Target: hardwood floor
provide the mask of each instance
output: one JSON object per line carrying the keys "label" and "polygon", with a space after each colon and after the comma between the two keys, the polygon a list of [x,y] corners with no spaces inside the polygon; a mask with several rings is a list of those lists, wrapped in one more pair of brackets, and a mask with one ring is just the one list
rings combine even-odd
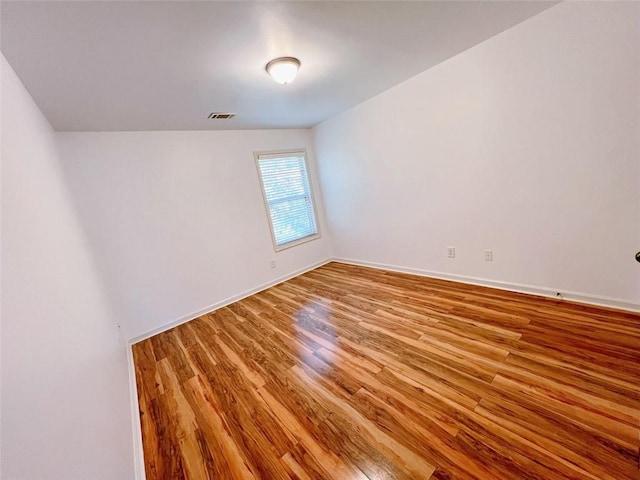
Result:
{"label": "hardwood floor", "polygon": [[429,479],[640,479],[638,457],[640,426],[640,315],[485,288],[336,263],[332,263],[132,346],[134,352],[147,479]]}

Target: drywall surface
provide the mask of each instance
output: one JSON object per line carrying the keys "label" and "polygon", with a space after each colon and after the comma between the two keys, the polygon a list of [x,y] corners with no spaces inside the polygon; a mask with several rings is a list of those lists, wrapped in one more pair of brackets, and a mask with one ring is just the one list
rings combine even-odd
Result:
{"label": "drywall surface", "polygon": [[[58,133],[57,138],[63,159],[65,174],[111,298],[124,313],[122,321],[129,338],[136,338],[202,311],[219,302],[291,274],[330,257],[331,253],[327,236],[275,253],[271,239],[269,226],[253,152],[307,148],[310,177],[314,187],[321,233],[324,229],[322,202],[316,175],[309,130],[266,130],[261,131]],[[269,267],[272,259],[276,261],[276,269]]]}
{"label": "drywall surface", "polygon": [[83,232],[78,223],[60,168],[53,131],[5,60],[2,56],[2,259],[2,404],[2,478],[9,480],[31,480],[128,479],[134,476],[132,437],[127,365],[124,344],[117,340],[116,317],[102,291]]}
{"label": "drywall surface", "polygon": [[[314,128],[315,149],[335,255],[340,258],[588,294],[640,304],[640,265],[633,260],[640,242],[640,3],[564,2]],[[484,249],[493,249],[493,262],[484,261]],[[455,259],[446,258],[448,246],[456,247]]]}

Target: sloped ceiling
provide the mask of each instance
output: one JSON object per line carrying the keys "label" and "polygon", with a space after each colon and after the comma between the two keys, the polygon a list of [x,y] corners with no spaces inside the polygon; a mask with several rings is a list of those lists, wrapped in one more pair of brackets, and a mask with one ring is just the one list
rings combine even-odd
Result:
{"label": "sloped ceiling", "polygon": [[[506,1],[436,2],[237,2],[145,1],[133,2],[45,1],[41,2],[5,1],[1,4],[1,50],[56,130],[99,131],[146,130],[189,130],[311,127],[455,55],[544,10],[557,2]],[[287,86],[275,84],[263,69],[268,60],[281,56],[296,56],[303,62],[297,81]],[[233,120],[207,120],[208,113],[217,111],[237,113]]]}

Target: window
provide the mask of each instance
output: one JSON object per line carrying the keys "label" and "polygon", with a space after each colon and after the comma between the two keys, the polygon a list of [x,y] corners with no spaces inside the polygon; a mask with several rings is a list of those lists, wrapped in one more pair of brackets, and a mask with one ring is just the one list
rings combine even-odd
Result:
{"label": "window", "polygon": [[279,153],[256,154],[256,161],[260,177],[265,201],[268,211],[274,245],[276,251],[319,237],[318,229],[304,151]]}

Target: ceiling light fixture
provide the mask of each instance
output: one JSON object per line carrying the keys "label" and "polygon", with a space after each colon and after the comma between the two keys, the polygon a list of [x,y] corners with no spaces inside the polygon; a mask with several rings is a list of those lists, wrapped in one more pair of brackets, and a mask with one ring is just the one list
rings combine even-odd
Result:
{"label": "ceiling light fixture", "polygon": [[281,57],[270,61],[266,65],[265,69],[277,83],[284,84],[291,83],[296,77],[299,68],[301,64],[297,58],[291,57]]}

